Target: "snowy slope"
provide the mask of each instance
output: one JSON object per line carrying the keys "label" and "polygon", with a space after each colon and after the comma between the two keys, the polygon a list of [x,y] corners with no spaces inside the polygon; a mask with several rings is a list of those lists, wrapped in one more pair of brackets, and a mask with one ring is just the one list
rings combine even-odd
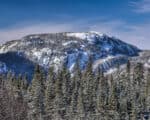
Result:
{"label": "snowy slope", "polygon": [[[93,61],[93,66],[94,70],[98,68],[99,67],[105,71],[107,71],[117,66],[117,64],[123,64],[127,62],[128,58],[133,56],[137,56],[140,51],[137,47],[133,46],[113,37],[111,37],[107,36],[107,35],[92,31],[92,32],[71,33],[71,32],[66,33],[46,34],[42,34],[30,35],[26,36],[19,40],[11,41],[10,41],[6,43],[0,47],[0,53],[3,54],[7,54],[8,52],[12,52],[19,56],[23,56],[28,60],[34,63],[36,63],[42,66],[46,69],[53,65],[57,71],[64,63],[70,71],[73,71],[75,63],[76,63],[77,59],[79,60],[81,69],[85,69],[86,65],[89,60],[89,57],[92,57]],[[8,66],[4,59],[0,59],[1,63],[6,63],[6,66]],[[13,65],[13,60],[12,63]]]}

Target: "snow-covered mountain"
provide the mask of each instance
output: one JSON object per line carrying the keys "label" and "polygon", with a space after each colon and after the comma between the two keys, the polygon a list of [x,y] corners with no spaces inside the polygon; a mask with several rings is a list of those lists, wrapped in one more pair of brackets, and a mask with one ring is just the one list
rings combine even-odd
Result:
{"label": "snow-covered mountain", "polygon": [[73,71],[74,66],[77,60],[79,61],[81,69],[84,69],[90,57],[93,59],[93,68],[94,70],[98,68],[99,67],[105,71],[107,71],[111,69],[116,67],[118,64],[122,64],[126,63],[129,57],[138,56],[138,55],[141,50],[134,46],[126,43],[116,38],[107,36],[107,35],[96,32],[81,32],[79,33],[68,32],[64,33],[60,33],[40,34],[30,35],[26,36],[19,40],[16,40],[10,41],[4,44],[0,47],[0,72],[4,71],[11,70],[17,73],[25,73],[31,74],[34,68],[34,64],[38,64],[42,66],[43,66],[43,68],[47,69],[52,65],[54,66],[56,70],[62,67],[63,64],[65,64],[67,68],[71,71]]}

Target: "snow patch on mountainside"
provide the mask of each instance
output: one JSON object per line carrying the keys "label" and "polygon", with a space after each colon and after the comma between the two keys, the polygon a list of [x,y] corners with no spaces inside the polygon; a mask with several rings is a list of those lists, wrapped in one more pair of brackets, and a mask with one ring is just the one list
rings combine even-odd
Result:
{"label": "snow patch on mountainside", "polygon": [[61,45],[66,46],[70,44],[77,43],[79,42],[76,41],[68,41],[70,42],[66,42]]}
{"label": "snow patch on mountainside", "polygon": [[67,33],[67,36],[72,37],[76,37],[82,39],[86,39],[87,38],[87,34],[85,33]]}
{"label": "snow patch on mountainside", "polygon": [[50,48],[43,48],[39,50],[35,48],[32,50],[33,55],[37,57],[39,60],[42,56],[43,55],[45,54],[50,55],[52,52]]}
{"label": "snow patch on mountainside", "polygon": [[60,70],[58,69],[62,68],[63,62],[65,58],[64,56],[59,57],[57,56],[53,58],[50,62],[50,66],[54,66],[55,71]]}
{"label": "snow patch on mountainside", "polygon": [[143,65],[147,68],[150,68],[150,64],[146,63]]}
{"label": "snow patch on mountainside", "polygon": [[96,69],[99,65],[108,61],[112,59],[113,58],[115,57],[113,56],[108,56],[108,57],[101,59],[95,61],[93,65],[93,69]]}
{"label": "snow patch on mountainside", "polygon": [[104,35],[102,34],[97,32],[91,31],[92,32],[80,33],[67,33],[67,36],[72,37],[76,37],[80,39],[87,40],[88,40],[89,43],[94,43],[97,37],[101,37]]}
{"label": "snow patch on mountainside", "polygon": [[81,69],[85,68],[86,63],[87,63],[89,58],[89,54],[87,52],[81,51],[80,51],[70,54],[67,55],[67,68],[71,71],[73,71],[73,69],[78,59],[81,68],[83,68]]}
{"label": "snow patch on mountainside", "polygon": [[138,55],[139,49],[116,38],[110,37],[104,34],[102,34],[98,32],[90,31],[92,32],[87,32],[75,33],[71,32],[67,33],[45,34],[29,35],[24,37],[20,40],[8,42],[1,46],[0,49],[0,53],[14,52],[18,54],[19,56],[23,56],[30,61],[31,61],[40,65],[47,69],[51,66],[54,66],[57,70],[61,68],[64,63],[70,71],[74,71],[74,67],[78,59],[80,66],[81,70],[85,69],[90,57],[92,57],[93,64],[93,68],[96,69],[99,67],[106,72],[107,70],[115,68],[117,63],[124,64],[128,59],[128,57],[134,56]]}
{"label": "snow patch on mountainside", "polygon": [[111,74],[117,71],[117,68],[113,68],[109,69],[106,73],[107,74]]}

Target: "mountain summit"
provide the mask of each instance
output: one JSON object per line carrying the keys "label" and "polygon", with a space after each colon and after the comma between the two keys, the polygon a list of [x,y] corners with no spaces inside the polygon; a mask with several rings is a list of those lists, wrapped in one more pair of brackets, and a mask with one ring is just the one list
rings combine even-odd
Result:
{"label": "mountain summit", "polygon": [[78,59],[81,69],[84,69],[89,60],[89,58],[92,58],[93,62],[93,69],[96,70],[97,68],[101,68],[105,72],[111,69],[111,68],[115,68],[118,64],[122,64],[126,63],[129,57],[137,56],[140,51],[141,50],[132,45],[126,43],[116,38],[108,36],[108,35],[97,32],[92,31],[90,32],[81,32],[77,33],[71,32],[58,33],[42,34],[35,34],[26,36],[19,40],[15,40],[7,42],[0,47],[0,68],[1,68],[0,72],[5,72],[9,70],[16,72],[17,74],[26,72],[28,73],[32,72],[34,68],[34,64],[38,64],[41,65],[46,71],[50,66],[54,66],[55,70],[57,70],[63,66],[61,65],[64,65],[72,72],[77,61]]}

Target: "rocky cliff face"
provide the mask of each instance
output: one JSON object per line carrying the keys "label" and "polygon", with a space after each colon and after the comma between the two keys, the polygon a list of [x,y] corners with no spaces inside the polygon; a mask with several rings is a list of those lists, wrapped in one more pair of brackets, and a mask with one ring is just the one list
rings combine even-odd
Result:
{"label": "rocky cliff face", "polygon": [[64,63],[70,71],[73,71],[74,67],[75,64],[77,60],[79,61],[81,69],[84,69],[90,57],[93,59],[93,68],[94,70],[98,68],[99,67],[105,71],[107,71],[111,69],[116,67],[118,64],[122,64],[126,63],[129,57],[138,56],[140,50],[136,47],[126,43],[116,38],[107,36],[108,35],[98,33],[96,32],[86,32],[84,33],[66,33],[46,34],[42,34],[30,35],[26,36],[19,40],[10,41],[4,44],[0,47],[0,60],[1,64],[0,68],[1,68],[0,72],[10,70],[19,73],[19,70],[21,73],[30,71],[29,72],[33,70],[33,65],[36,64],[42,65],[44,69],[48,69],[50,66],[54,66],[56,70],[60,68]]}

